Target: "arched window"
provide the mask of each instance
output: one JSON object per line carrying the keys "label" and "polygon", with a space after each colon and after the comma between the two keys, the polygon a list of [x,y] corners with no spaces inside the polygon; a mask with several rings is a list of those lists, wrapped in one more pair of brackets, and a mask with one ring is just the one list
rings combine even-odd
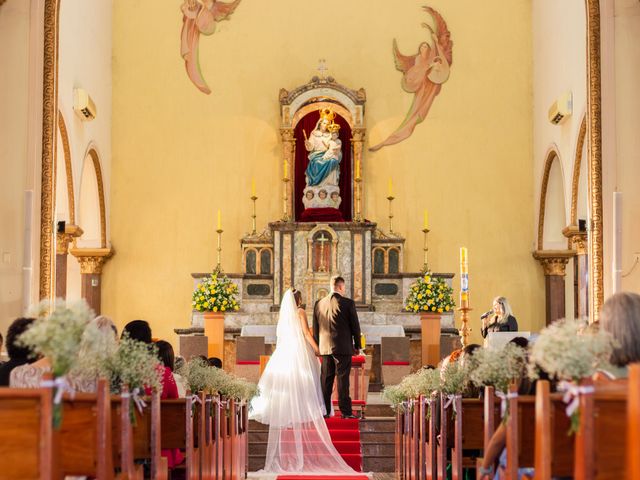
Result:
{"label": "arched window", "polygon": [[272,258],[270,249],[265,248],[260,251],[260,274],[267,275],[271,275],[271,258]]}
{"label": "arched window", "polygon": [[375,274],[385,274],[384,267],[384,250],[380,248],[374,249],[373,262],[373,270]]}
{"label": "arched window", "polygon": [[257,255],[255,250],[247,250],[245,260],[245,274],[256,274]]}
{"label": "arched window", "polygon": [[395,248],[391,248],[388,252],[388,273],[399,273],[399,250]]}

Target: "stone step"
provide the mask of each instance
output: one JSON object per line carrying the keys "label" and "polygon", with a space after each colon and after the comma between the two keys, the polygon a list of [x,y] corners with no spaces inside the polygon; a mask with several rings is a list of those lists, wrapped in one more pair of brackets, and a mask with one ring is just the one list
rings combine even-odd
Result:
{"label": "stone step", "polygon": [[363,459],[363,472],[378,472],[382,473],[395,471],[395,456],[388,456],[366,457],[366,455]]}
{"label": "stone step", "polygon": [[367,444],[383,442],[395,442],[395,432],[360,432],[361,444]]}
{"label": "stone step", "polygon": [[384,404],[368,404],[366,408],[366,417],[392,417],[395,415],[390,405]]}
{"label": "stone step", "polygon": [[368,417],[360,421],[360,432],[395,432],[395,418],[391,417]]}
{"label": "stone step", "polygon": [[362,453],[363,457],[369,458],[376,457],[386,457],[395,455],[395,442],[377,442],[368,444],[362,443]]}

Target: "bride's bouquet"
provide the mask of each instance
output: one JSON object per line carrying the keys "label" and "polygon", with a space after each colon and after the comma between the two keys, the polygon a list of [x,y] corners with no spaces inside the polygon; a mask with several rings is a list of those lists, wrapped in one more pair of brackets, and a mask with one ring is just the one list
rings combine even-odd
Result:
{"label": "bride's bouquet", "polygon": [[239,311],[239,303],[236,297],[238,293],[238,286],[232,282],[219,270],[215,270],[211,275],[203,279],[197,286],[192,295],[192,309],[202,312],[209,311],[214,312]]}
{"label": "bride's bouquet", "polygon": [[430,271],[426,270],[423,274],[411,287],[410,292],[405,302],[405,310],[410,312],[419,313],[443,313],[451,311],[455,307],[455,302],[453,298],[453,288],[448,285],[443,278],[434,277]]}

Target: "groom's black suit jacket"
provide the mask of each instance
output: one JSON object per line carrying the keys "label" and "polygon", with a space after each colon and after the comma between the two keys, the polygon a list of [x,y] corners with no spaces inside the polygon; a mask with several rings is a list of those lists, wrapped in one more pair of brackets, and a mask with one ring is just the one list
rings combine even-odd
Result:
{"label": "groom's black suit jacket", "polygon": [[361,350],[361,332],[355,302],[351,299],[344,297],[337,293],[332,293],[316,302],[314,307],[313,324],[313,335],[319,347],[321,355],[354,355],[354,349]]}

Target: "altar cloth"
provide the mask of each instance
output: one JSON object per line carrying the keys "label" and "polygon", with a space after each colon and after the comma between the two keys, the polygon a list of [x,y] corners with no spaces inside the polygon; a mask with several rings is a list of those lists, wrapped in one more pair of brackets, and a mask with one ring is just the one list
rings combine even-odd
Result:
{"label": "altar cloth", "polygon": [[[405,332],[402,325],[377,325],[361,324],[361,332],[365,335],[366,345],[380,345],[382,337],[405,337]],[[246,325],[241,327],[241,336],[261,336],[265,338],[265,344],[276,344],[276,325]]]}

